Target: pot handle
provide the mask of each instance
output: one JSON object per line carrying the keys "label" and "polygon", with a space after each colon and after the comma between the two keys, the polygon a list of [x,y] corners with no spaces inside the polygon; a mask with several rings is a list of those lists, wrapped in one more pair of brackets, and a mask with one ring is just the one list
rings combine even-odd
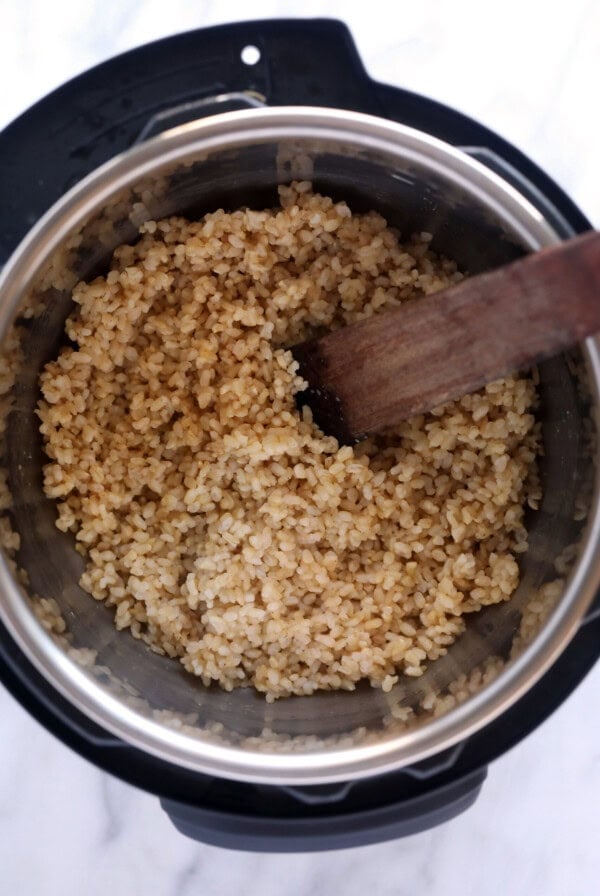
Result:
{"label": "pot handle", "polygon": [[252,108],[261,108],[265,106],[265,97],[257,92],[249,90],[228,92],[177,105],[154,114],[147,122],[134,142],[138,144],[165,131],[183,124],[189,123],[212,115]]}
{"label": "pot handle", "polygon": [[259,91],[269,106],[290,105],[321,106],[367,112],[378,114],[380,103],[348,28],[343,22],[334,19],[318,18],[314,19],[281,19],[243,22],[193,33],[192,37],[202,40],[219,59],[216,75],[228,89]]}
{"label": "pot handle", "polygon": [[582,625],[585,625],[594,621],[600,619],[600,591],[596,596],[590,607],[586,613],[583,618]]}
{"label": "pot handle", "polygon": [[348,848],[387,841],[414,834],[446,822],[468,809],[476,800],[487,774],[486,767],[444,786],[379,808],[344,813],[343,805],[332,812],[326,805],[306,811],[299,805],[297,810],[284,816],[245,814],[189,805],[165,799],[161,800],[161,805],[178,831],[191,839],[204,843],[225,848],[263,852],[306,852]]}
{"label": "pot handle", "polygon": [[207,40],[214,58],[219,60],[215,70],[218,81],[213,83],[213,89],[221,87],[222,91],[198,100],[182,103],[153,114],[134,142],[139,143],[169,128],[218,113],[268,105],[309,105],[351,109],[376,114],[379,110],[379,103],[348,28],[341,22],[333,20],[283,20],[253,21],[190,33],[189,38],[197,42],[199,54],[208,52]]}
{"label": "pot handle", "polygon": [[61,695],[53,691],[41,675],[20,652],[14,649],[13,642],[4,625],[0,624],[0,681],[17,701],[35,718],[54,734],[58,727],[64,732],[63,741],[73,747],[72,738],[78,739],[94,749],[119,749],[127,747],[122,741],[106,731],[74,707]]}
{"label": "pot handle", "polygon": [[566,219],[541,191],[517,169],[494,151],[482,146],[458,146],[457,148],[486,167],[506,181],[540,211],[556,232],[563,238],[571,238],[576,232]]}

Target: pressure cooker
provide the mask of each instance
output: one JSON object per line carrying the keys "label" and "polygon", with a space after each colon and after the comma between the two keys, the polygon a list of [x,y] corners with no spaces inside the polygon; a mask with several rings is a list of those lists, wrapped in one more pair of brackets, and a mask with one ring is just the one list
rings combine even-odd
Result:
{"label": "pressure cooker", "polygon": [[[474,803],[492,761],[526,736],[563,702],[594,664],[600,651],[599,538],[595,429],[600,388],[600,344],[594,339],[539,366],[543,500],[527,520],[530,548],[520,559],[521,581],[513,599],[470,616],[463,636],[418,679],[401,678],[389,693],[365,687],[268,702],[250,687],[229,691],[204,686],[175,663],[114,628],[111,612],[78,587],[83,564],[71,536],[56,529],[54,504],[42,492],[43,450],[36,413],[39,372],[60,346],[74,283],[101,273],[116,245],[134,240],[142,222],[174,213],[197,217],[217,208],[276,205],[277,185],[301,178],[359,210],[378,209],[400,231],[433,233],[433,246],[475,274],[590,228],[589,222],[564,192],[527,157],[493,132],[447,106],[369,78],[346,26],[333,20],[274,20],[235,24],[180,34],[125,53],[75,78],[30,108],[0,134],[0,349],[19,333],[20,351],[5,422],[3,462],[12,499],[5,522],[19,537],[18,549],[0,563],[0,681],[29,712],[66,744],[105,770],[158,796],[179,831],[200,841],[238,849],[296,851],[345,847],[399,837],[445,822]],[[40,607],[57,606],[61,624],[42,625]]]}

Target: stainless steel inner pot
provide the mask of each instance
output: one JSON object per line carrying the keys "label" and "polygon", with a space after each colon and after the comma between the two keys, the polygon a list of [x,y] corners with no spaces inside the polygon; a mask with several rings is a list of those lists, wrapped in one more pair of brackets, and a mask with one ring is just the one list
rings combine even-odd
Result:
{"label": "stainless steel inner pot", "polygon": [[[545,451],[541,469],[545,496],[540,510],[529,515],[530,549],[521,559],[522,581],[513,600],[470,617],[466,633],[419,680],[402,679],[388,695],[365,684],[354,691],[284,699],[270,705],[250,687],[227,693],[217,687],[205,688],[175,661],[157,655],[112,624],[112,612],[82,591],[77,584],[83,565],[70,537],[54,528],[55,508],[42,492],[43,451],[35,411],[39,370],[61,345],[63,323],[71,307],[70,288],[79,279],[97,275],[117,244],[134,239],[141,221],[175,213],[198,216],[217,207],[268,206],[277,203],[276,185],[299,177],[360,210],[376,208],[403,232],[428,231],[434,235],[433,245],[474,274],[561,239],[540,212],[508,184],[470,156],[420,132],[390,122],[350,112],[301,107],[251,110],[217,115],[165,133],[118,156],[80,183],[47,213],[13,255],[0,278],[0,337],[6,347],[10,327],[17,321],[23,354],[12,392],[12,410],[7,418],[4,455],[13,502],[9,520],[21,537],[17,563],[28,575],[27,594],[5,558],[0,565],[0,617],[27,657],[60,693],[104,728],[141,749],[181,766],[228,778],[271,783],[306,784],[352,779],[404,766],[444,750],[498,717],[538,680],[572,638],[599,585],[600,573],[594,555],[599,533],[593,441],[600,374],[599,345],[591,339],[578,351],[542,365],[540,372],[541,414]],[[34,611],[44,597],[55,599],[67,630],[48,634]],[[559,588],[540,599],[539,586],[563,577],[570,559],[572,568]]]}

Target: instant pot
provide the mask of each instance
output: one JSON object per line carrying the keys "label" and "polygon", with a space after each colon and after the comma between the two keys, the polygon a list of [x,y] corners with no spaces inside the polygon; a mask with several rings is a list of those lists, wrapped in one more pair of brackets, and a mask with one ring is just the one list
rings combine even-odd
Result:
{"label": "instant pot", "polygon": [[130,51],[79,76],[32,107],[0,134],[0,264],[0,341],[19,340],[3,453],[12,500],[7,519],[21,538],[14,564],[6,556],[0,566],[0,680],[27,710],[66,744],[113,775],[157,795],[179,831],[200,841],[239,849],[297,851],[357,846],[411,834],[450,819],[473,804],[486,777],[488,764],[527,735],[564,701],[597,660],[600,648],[600,567],[596,558],[600,527],[597,488],[595,428],[600,389],[600,351],[595,339],[539,367],[540,415],[545,449],[540,466],[544,494],[540,508],[528,516],[529,549],[521,559],[521,583],[512,600],[472,615],[463,636],[418,680],[401,679],[390,693],[361,686],[355,690],[267,702],[251,689],[206,688],[174,663],[114,627],[111,611],[82,592],[77,583],[83,567],[71,536],[56,530],[54,507],[43,495],[41,471],[44,460],[35,410],[39,369],[58,351],[75,281],[100,273],[115,246],[134,237],[142,221],[162,215],[276,204],[276,184],[304,178],[359,210],[377,208],[399,229],[432,232],[434,245],[474,274],[590,228],[589,222],[560,188],[529,159],[491,131],[438,103],[368,78],[346,26],[331,20],[276,20],[235,24],[182,34]]}

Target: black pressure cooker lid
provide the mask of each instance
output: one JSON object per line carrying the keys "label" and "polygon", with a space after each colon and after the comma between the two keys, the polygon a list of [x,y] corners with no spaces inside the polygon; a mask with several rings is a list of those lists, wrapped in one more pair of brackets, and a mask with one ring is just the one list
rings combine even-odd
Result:
{"label": "black pressure cooker lid", "polygon": [[[591,225],[565,193],[528,158],[496,134],[463,115],[436,102],[368,78],[348,29],[341,22],[321,19],[247,22],[194,31],[158,41],[117,57],[82,74],[40,101],[0,133],[0,266],[43,213],[74,184],[111,157],[160,130],[204,114],[261,100],[268,105],[319,105],[370,113],[412,126],[477,155],[528,196],[564,235],[589,229]],[[208,777],[165,763],[123,743],[79,713],[38,674],[0,624],[0,680],[32,715],[72,748],[112,774],[160,796],[175,825],[186,834],[210,843],[241,848],[286,851],[334,848],[379,841],[422,830],[456,815],[474,801],[485,777],[487,764],[531,732],[570,694],[599,657],[600,614],[597,600],[573,641],[541,681],[497,721],[445,753],[397,772],[350,784],[296,788],[251,785]],[[245,48],[256,48],[261,57],[252,65],[245,62]]]}

